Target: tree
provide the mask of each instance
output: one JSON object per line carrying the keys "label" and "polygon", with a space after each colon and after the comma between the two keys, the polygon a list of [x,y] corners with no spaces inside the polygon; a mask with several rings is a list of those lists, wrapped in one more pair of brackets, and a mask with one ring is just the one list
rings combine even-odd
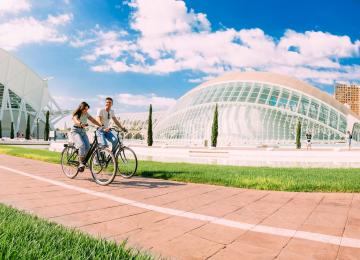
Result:
{"label": "tree", "polygon": [[39,119],[37,119],[37,139],[39,139]]}
{"label": "tree", "polygon": [[13,139],[14,139],[14,124],[15,123],[11,122],[10,138]]}
{"label": "tree", "polygon": [[296,147],[297,149],[301,149],[301,123],[299,119],[297,124],[296,131]]}
{"label": "tree", "polygon": [[147,134],[148,132],[147,138],[147,142],[148,146],[152,146],[153,142],[153,138],[152,123],[152,105],[150,104],[149,110],[148,125]]}
{"label": "tree", "polygon": [[26,128],[25,134],[25,138],[26,140],[30,140],[30,116],[28,113]]}
{"label": "tree", "polygon": [[49,133],[50,129],[49,120],[49,114],[50,114],[48,110],[46,113],[46,119],[44,133],[44,140],[47,141],[49,140]]}
{"label": "tree", "polygon": [[217,103],[215,109],[214,114],[212,128],[211,142],[211,146],[214,147],[218,146],[217,145],[218,131],[218,106]]}
{"label": "tree", "polygon": [[0,119],[0,138],[2,138],[2,121]]}

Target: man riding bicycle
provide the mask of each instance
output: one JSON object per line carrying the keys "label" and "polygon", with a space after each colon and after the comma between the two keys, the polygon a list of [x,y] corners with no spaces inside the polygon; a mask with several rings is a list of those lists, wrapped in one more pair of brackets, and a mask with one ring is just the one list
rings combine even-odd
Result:
{"label": "man riding bicycle", "polygon": [[110,129],[110,124],[111,118],[115,124],[121,129],[125,132],[127,132],[127,131],[121,124],[117,119],[113,110],[111,109],[113,104],[113,100],[111,97],[107,97],[105,101],[105,108],[101,109],[98,110],[97,117],[97,121],[100,122],[103,127],[103,128],[98,130],[98,135],[100,139],[100,143],[104,146],[107,146],[107,141],[109,141],[112,145],[112,149],[114,149],[115,148],[117,143],[117,139]]}

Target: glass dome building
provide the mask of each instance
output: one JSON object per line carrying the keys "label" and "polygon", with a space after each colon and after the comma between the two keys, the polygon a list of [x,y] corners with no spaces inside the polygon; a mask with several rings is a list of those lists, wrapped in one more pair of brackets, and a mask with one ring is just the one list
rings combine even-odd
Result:
{"label": "glass dome building", "polygon": [[304,82],[292,77],[266,72],[239,72],[225,75],[202,84],[193,89],[180,98],[175,106],[167,112],[165,116],[161,119],[155,129],[155,139],[169,143],[203,144],[205,140],[211,141],[211,129],[215,107],[217,103],[219,114],[219,128],[218,144],[228,146],[246,144],[283,144],[295,142],[295,135],[296,125],[299,120],[302,124],[302,138],[305,139],[306,132],[311,132],[313,136],[313,141],[321,143],[328,143],[341,141],[345,139],[347,130],[352,131],[353,125],[359,121],[359,117],[347,107],[325,92]]}

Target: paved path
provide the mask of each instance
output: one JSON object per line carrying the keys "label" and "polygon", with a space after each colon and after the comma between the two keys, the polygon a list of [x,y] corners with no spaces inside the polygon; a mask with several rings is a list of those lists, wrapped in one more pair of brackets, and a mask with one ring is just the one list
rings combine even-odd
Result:
{"label": "paved path", "polygon": [[360,259],[360,194],[292,193],[249,190],[206,185],[189,184],[151,179],[136,178],[129,180],[117,179],[114,184],[107,187],[101,187],[90,181],[90,174],[85,172],[72,181],[63,176],[59,165],[0,155],[0,202],[22,209],[64,225],[82,230],[91,234],[120,242],[127,238],[131,245],[150,251],[154,254],[177,259]]}

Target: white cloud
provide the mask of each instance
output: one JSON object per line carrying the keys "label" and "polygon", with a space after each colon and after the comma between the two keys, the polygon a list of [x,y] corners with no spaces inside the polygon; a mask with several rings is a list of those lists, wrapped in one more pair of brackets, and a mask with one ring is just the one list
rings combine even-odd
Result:
{"label": "white cloud", "polygon": [[[341,63],[341,59],[359,57],[360,53],[360,40],[353,41],[347,36],[338,36],[326,32],[312,31],[301,33],[288,29],[281,38],[275,39],[259,28],[245,29],[238,30],[230,28],[215,31],[211,29],[211,24],[205,14],[196,12],[187,8],[184,1],[168,0],[133,0],[126,3],[133,9],[129,23],[132,31],[116,30],[105,31],[98,26],[90,32],[80,34],[78,38],[73,41],[73,46],[81,46],[86,48],[83,59],[91,64],[91,70],[99,72],[111,71],[120,73],[127,72],[162,74],[188,70],[204,74],[211,77],[232,70],[257,70],[283,72],[307,80],[323,83],[335,80],[346,80],[360,77],[359,71],[356,66],[346,66]],[[189,79],[194,82],[199,79]]]}
{"label": "white cloud", "polygon": [[[129,112],[136,111],[145,111],[152,103],[154,110],[165,110],[176,104],[176,99],[167,97],[158,96],[152,93],[148,94],[139,95],[128,93],[119,93],[113,95],[114,103],[113,109],[116,111],[125,111]],[[87,102],[90,106],[90,114],[95,115],[98,109],[103,107],[105,100],[106,96],[100,95],[93,97],[80,97],[82,98],[71,96],[55,96],[54,98],[57,103],[60,104],[62,109],[69,110],[73,110],[83,101]]]}
{"label": "white cloud", "polygon": [[0,3],[0,16],[7,14],[16,14],[21,12],[22,11],[28,11],[31,9],[31,5],[29,0],[1,0]]}
{"label": "white cloud", "polygon": [[45,20],[39,20],[33,17],[16,18],[0,24],[0,47],[9,50],[13,50],[24,44],[37,43],[50,42],[54,42],[61,43],[67,41],[68,39],[66,35],[60,33],[58,27],[64,25],[68,23],[72,20],[72,14],[62,14],[64,15],[52,16],[51,15]]}
{"label": "white cloud", "polygon": [[163,110],[167,109],[171,107],[176,104],[176,99],[165,97],[161,97],[154,94],[144,95],[136,95],[128,93],[119,93],[121,94],[117,94],[115,99],[120,105],[126,105],[138,107],[148,107],[151,103],[155,110]]}

